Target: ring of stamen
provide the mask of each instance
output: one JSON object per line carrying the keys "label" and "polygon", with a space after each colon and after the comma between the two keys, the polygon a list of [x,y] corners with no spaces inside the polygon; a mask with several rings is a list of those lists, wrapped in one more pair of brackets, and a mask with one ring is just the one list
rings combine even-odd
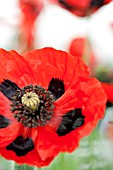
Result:
{"label": "ring of stamen", "polygon": [[19,89],[14,93],[11,99],[12,103],[11,102],[12,109],[11,107],[11,112],[14,113],[14,117],[18,120],[17,121],[22,123],[25,127],[29,127],[31,128],[39,126],[43,126],[51,119],[54,109],[54,102],[55,100],[51,92],[46,90],[42,87],[41,86],[37,86],[29,85],[31,86],[26,86],[23,88],[19,90]]}

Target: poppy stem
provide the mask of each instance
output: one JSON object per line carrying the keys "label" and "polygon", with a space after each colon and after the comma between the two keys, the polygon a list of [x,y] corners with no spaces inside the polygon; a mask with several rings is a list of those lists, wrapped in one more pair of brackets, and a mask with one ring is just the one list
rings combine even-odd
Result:
{"label": "poppy stem", "polygon": [[33,166],[29,166],[25,164],[24,165],[20,165],[16,164],[14,166],[14,170],[34,170],[34,167]]}
{"label": "poppy stem", "polygon": [[10,161],[10,168],[11,170],[15,170],[15,162],[14,161]]}

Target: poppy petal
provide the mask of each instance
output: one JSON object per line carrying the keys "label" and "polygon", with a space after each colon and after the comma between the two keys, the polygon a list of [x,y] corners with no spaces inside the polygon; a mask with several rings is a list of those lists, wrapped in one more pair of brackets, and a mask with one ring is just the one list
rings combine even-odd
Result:
{"label": "poppy petal", "polygon": [[[8,124],[10,125],[4,128],[0,128],[0,146],[3,147],[7,147],[5,146],[9,145],[9,143],[10,143],[21,133],[23,132],[21,130],[18,122],[16,123],[12,123],[11,121],[11,124]],[[13,136],[12,134],[13,131]]]}
{"label": "poppy petal", "polygon": [[56,132],[58,132],[56,133],[60,136],[63,136],[69,133],[79,127],[83,125],[84,123],[84,118],[85,118],[82,114],[82,109],[78,108],[78,109],[73,110],[69,112],[65,115],[62,117],[62,121]]}
{"label": "poppy petal", "polygon": [[9,126],[10,122],[10,120],[5,117],[4,116],[0,114],[0,129],[5,128],[8,126]]}
{"label": "poppy petal", "polygon": [[4,80],[0,85],[0,90],[10,101],[13,94],[14,93],[15,93],[17,89],[20,89],[15,83],[9,80]]}
{"label": "poppy petal", "polygon": [[106,83],[102,83],[102,86],[108,98],[107,100],[109,100],[107,101],[113,103],[113,94],[112,96],[113,92],[113,84]]}
{"label": "poppy petal", "polygon": [[63,81],[57,78],[52,78],[52,79],[49,84],[48,89],[48,90],[52,92],[53,95],[56,100],[64,94],[65,90],[64,84]]}
{"label": "poppy petal", "polygon": [[56,132],[55,134],[50,128],[45,128],[47,127],[41,128],[41,126],[38,130],[38,135],[36,141],[35,140],[36,146],[37,152],[38,152],[40,156],[43,161],[47,159],[49,154],[50,157],[55,157],[58,153],[60,149],[59,140],[61,140],[57,137],[59,137]]}
{"label": "poppy petal", "polygon": [[32,72],[31,68],[29,66],[27,61],[20,55],[19,54],[12,50],[13,51],[8,51],[1,49],[0,50],[0,62],[1,60],[0,65],[1,71],[0,82],[3,82],[4,78],[6,81],[7,79],[10,80],[15,83],[20,87],[22,87],[35,82]]}
{"label": "poppy petal", "polygon": [[29,152],[34,149],[34,144],[31,138],[25,138],[22,136],[18,136],[13,142],[6,147],[7,150],[11,150],[15,152],[17,156],[24,156]]}
{"label": "poppy petal", "polygon": [[[7,145],[15,139],[19,133],[20,130],[21,132],[20,128],[20,124],[17,122],[12,113],[10,110],[10,105],[11,103],[9,99],[5,97],[3,93],[0,93],[0,111],[1,115],[0,113],[1,120],[0,122],[2,127],[5,126],[3,127],[5,128],[0,128],[0,146],[3,147]],[[13,131],[13,136],[12,134]]]}
{"label": "poppy petal", "polygon": [[[79,77],[83,76],[88,76],[89,74],[89,70],[87,66],[83,63],[83,61],[70,55],[65,52],[60,50],[56,50],[48,47],[48,48],[39,49],[39,50],[32,51],[28,53],[24,56],[31,67],[33,71],[36,82],[37,82],[46,89],[48,89],[49,83],[52,79],[53,78],[57,78],[64,81],[63,82],[65,87],[65,91],[71,86],[77,82]],[[39,74],[40,73],[42,74]]]}
{"label": "poppy petal", "polygon": [[11,151],[12,150],[8,150],[5,148],[0,148],[0,152],[2,156],[9,160],[14,160],[17,162],[15,163],[23,164],[25,163],[29,165],[34,165],[40,167],[44,166],[48,166],[50,163],[54,158],[55,157],[51,157],[48,155],[47,159],[43,160],[41,159],[38,153],[35,149],[29,152],[24,156],[20,156],[22,157],[16,155],[15,152]]}

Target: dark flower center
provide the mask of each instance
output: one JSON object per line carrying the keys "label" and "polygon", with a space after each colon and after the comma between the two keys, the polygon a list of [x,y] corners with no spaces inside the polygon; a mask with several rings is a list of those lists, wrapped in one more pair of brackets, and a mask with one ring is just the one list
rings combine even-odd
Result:
{"label": "dark flower center", "polygon": [[25,86],[25,87],[21,89],[17,89],[15,93],[12,95],[11,99],[12,103],[11,104],[12,108],[11,109],[12,113],[14,113],[14,117],[18,120],[17,121],[22,123],[25,127],[29,127],[32,128],[38,126],[44,126],[51,118],[53,113],[54,107],[54,102],[55,100],[51,92],[44,89],[43,87],[35,85],[36,86],[30,85],[29,86]]}

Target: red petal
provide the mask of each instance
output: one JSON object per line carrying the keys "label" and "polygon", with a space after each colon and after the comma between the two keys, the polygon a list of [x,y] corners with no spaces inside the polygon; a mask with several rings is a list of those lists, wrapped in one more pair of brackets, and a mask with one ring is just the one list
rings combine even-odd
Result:
{"label": "red petal", "polygon": [[38,129],[38,134],[36,142],[36,148],[42,160],[46,160],[48,158],[48,154],[51,157],[55,157],[58,153],[60,151],[60,147],[61,147],[59,144],[59,138],[58,138],[56,133],[52,132],[52,130],[47,128],[40,128],[42,127],[36,129]]}
{"label": "red petal", "polygon": [[82,10],[83,8],[83,10],[87,8],[88,8],[90,1],[91,0],[84,0],[80,1],[76,0],[67,0],[66,2],[70,5],[74,7],[78,8]]}
{"label": "red petal", "polygon": [[27,155],[19,157],[12,151],[8,151],[4,148],[0,148],[1,155],[7,159],[9,160],[13,160],[17,162],[15,163],[23,164],[34,165],[40,167],[49,165],[51,161],[52,161],[54,157],[50,157],[48,154],[48,158],[46,160],[42,160],[39,155],[37,151],[35,150],[32,151],[27,154]]}
{"label": "red petal", "polygon": [[8,79],[16,83],[21,87],[22,87],[29,84],[34,83],[34,80],[33,75],[31,69],[28,65],[28,64],[24,59],[24,58],[14,51],[12,51],[8,52],[2,49],[0,49],[0,62],[1,60],[0,65],[1,71],[0,82],[4,81],[2,80],[4,79]]}
{"label": "red petal", "polygon": [[15,123],[17,122],[13,123],[7,127],[3,129],[0,129],[0,146],[3,147],[4,147],[12,142],[20,133],[20,128],[19,123]]}
{"label": "red petal", "polygon": [[[10,111],[10,102],[1,92],[0,94],[0,111],[1,115],[5,116],[8,120],[9,119],[10,124],[6,128],[0,129],[0,145],[1,147],[5,146],[11,142],[16,138],[19,133],[20,127],[20,125],[13,116],[13,115]],[[12,134],[13,131],[13,136]]]}
{"label": "red petal", "polygon": [[69,50],[72,55],[77,56],[82,58],[85,52],[85,46],[87,39],[83,37],[81,37],[73,39],[70,45]]}
{"label": "red petal", "polygon": [[30,52],[31,53],[26,54],[26,58],[29,63],[29,64],[33,70],[36,81],[37,82],[41,85],[47,89],[49,83],[52,78],[58,78],[62,80],[64,80],[65,87],[66,89],[70,86],[71,86],[73,82],[75,83],[80,76],[87,76],[89,73],[87,66],[79,59],[72,56],[70,56],[65,52],[51,48],[44,48],[39,50],[38,50]]}
{"label": "red petal", "polygon": [[56,133],[52,132],[52,130],[48,128],[49,129],[45,128],[41,128],[43,129],[39,129],[39,134],[37,138],[37,144],[36,142],[37,148],[37,150],[41,158],[41,159],[46,160],[48,157],[48,155],[53,157],[57,156],[58,153],[64,151],[71,151],[75,149],[77,146],[78,148],[78,139],[77,134],[76,132],[76,136],[74,132],[74,135],[72,134],[67,135],[63,137],[59,137]]}
{"label": "red petal", "polygon": [[112,103],[113,103],[113,84],[103,83],[102,82],[102,87],[103,87],[108,98],[108,101]]}

